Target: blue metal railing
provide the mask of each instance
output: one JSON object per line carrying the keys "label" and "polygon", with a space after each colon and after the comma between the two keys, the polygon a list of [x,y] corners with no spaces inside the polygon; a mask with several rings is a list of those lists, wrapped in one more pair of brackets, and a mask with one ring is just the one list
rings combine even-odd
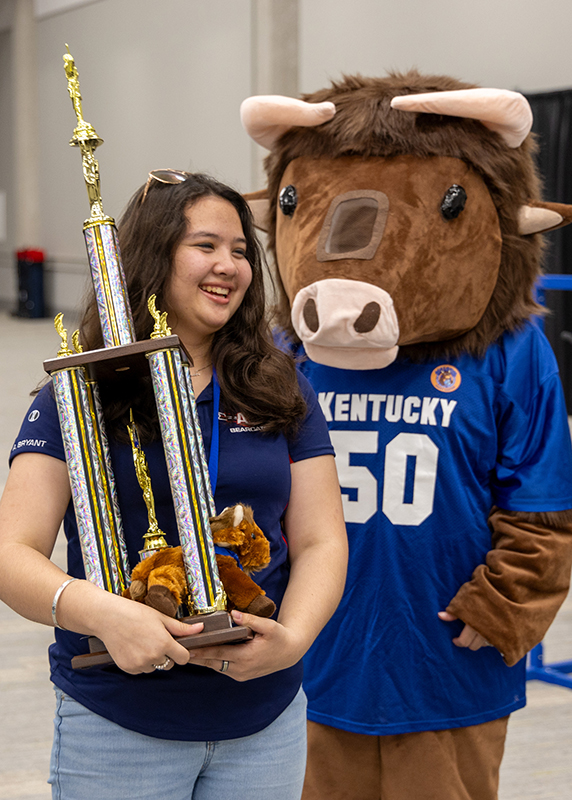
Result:
{"label": "blue metal railing", "polygon": [[[538,680],[572,689],[572,676],[568,675],[572,672],[572,660],[559,662],[554,662],[550,664],[544,664],[544,656],[543,643],[541,642],[529,652],[526,674],[527,680]],[[572,291],[572,275],[556,274],[542,275],[537,283],[536,288],[536,298],[538,303],[545,304],[545,292],[553,290],[566,291]]]}

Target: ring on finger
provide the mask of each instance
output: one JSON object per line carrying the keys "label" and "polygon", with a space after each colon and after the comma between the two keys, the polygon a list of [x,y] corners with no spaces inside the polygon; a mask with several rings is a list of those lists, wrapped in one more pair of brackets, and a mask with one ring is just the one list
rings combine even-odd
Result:
{"label": "ring on finger", "polygon": [[222,663],[222,665],[219,671],[222,673],[228,672],[227,671],[229,667],[229,661],[225,660],[223,660]]}
{"label": "ring on finger", "polygon": [[171,658],[167,656],[165,660],[162,664],[156,665],[157,664],[152,664],[155,670],[165,670],[169,668],[173,662]]}

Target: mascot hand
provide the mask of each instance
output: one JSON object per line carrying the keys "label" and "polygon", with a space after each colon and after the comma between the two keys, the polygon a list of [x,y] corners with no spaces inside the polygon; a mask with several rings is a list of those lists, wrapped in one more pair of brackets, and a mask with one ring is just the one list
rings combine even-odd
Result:
{"label": "mascot hand", "polygon": [[[459,647],[467,647],[471,650],[476,651],[485,646],[492,646],[486,639],[466,623],[460,635],[452,640],[455,645]],[[451,622],[457,620],[457,617],[445,611],[441,611],[437,613],[441,620],[445,622]]]}

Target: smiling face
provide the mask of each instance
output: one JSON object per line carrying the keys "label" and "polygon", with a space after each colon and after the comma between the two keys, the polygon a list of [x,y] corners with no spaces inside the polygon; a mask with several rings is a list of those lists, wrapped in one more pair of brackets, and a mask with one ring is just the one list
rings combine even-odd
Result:
{"label": "smiling face", "polygon": [[187,231],[174,252],[171,274],[167,284],[165,296],[169,324],[191,353],[203,355],[208,352],[214,334],[224,326],[238,309],[252,280],[252,271],[246,256],[246,241],[239,216],[233,205],[226,200],[215,196],[207,196],[198,200],[186,211]]}

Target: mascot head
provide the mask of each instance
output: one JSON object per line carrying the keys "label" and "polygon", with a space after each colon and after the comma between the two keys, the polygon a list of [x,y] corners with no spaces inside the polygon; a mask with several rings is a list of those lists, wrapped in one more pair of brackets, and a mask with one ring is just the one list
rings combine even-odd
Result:
{"label": "mascot head", "polygon": [[381,78],[348,77],[300,100],[276,96],[248,98],[241,109],[244,126],[253,139],[271,151],[266,161],[268,188],[248,196],[259,226],[267,230],[280,277],[281,324],[302,341],[309,357],[316,362],[345,369],[384,368],[399,354],[418,361],[430,357],[451,357],[464,352],[480,355],[504,331],[513,329],[537,311],[532,291],[540,270],[541,238],[537,234],[572,222],[571,206],[541,202],[539,183],[533,160],[532,115],[527,99],[515,92],[478,88],[447,77],[424,76],[415,71]]}

